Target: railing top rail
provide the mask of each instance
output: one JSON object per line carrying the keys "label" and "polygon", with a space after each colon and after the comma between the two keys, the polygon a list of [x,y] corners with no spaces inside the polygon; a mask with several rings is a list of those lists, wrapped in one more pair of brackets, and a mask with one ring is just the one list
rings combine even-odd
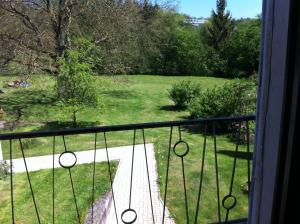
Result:
{"label": "railing top rail", "polygon": [[255,120],[255,115],[246,115],[248,116],[228,117],[222,117],[191,120],[170,121],[164,122],[156,122],[133,124],[118,125],[104,126],[84,128],[78,128],[59,130],[42,131],[32,132],[26,132],[12,133],[0,134],[0,140],[6,140],[28,138],[45,137],[60,136],[64,136],[78,134],[85,134],[102,132],[123,131],[142,129],[157,128],[166,128],[164,127],[191,125],[205,124],[217,122],[233,121],[251,121]]}

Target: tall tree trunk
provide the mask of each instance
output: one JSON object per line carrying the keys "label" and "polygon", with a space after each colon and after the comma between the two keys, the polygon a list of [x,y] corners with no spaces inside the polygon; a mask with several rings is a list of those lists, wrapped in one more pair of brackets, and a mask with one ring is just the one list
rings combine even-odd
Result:
{"label": "tall tree trunk", "polygon": [[70,27],[72,18],[72,14],[73,10],[74,0],[60,0],[59,3],[59,10],[57,27],[56,36],[58,57],[64,57],[65,53],[68,48],[70,44],[70,37],[69,39],[70,31]]}
{"label": "tall tree trunk", "polygon": [[77,126],[77,122],[76,111],[73,111],[73,127],[76,128]]}
{"label": "tall tree trunk", "polygon": [[[70,44],[70,27],[72,19],[72,14],[73,10],[74,0],[59,0],[59,11],[56,26],[55,32],[56,32],[57,54],[57,59],[62,57],[66,57],[66,50],[69,48]],[[56,60],[57,74],[57,91],[58,99],[60,99],[63,95],[64,90],[61,86],[59,81],[60,71],[60,67],[58,62]]]}

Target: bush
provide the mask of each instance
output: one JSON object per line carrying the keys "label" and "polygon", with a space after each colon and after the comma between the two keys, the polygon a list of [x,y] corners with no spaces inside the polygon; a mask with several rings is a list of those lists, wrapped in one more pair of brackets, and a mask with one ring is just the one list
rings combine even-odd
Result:
{"label": "bush", "polygon": [[183,108],[187,107],[192,100],[197,97],[200,96],[201,91],[200,90],[200,85],[195,83],[193,83],[190,81],[182,81],[178,83],[175,83],[169,91],[169,97],[175,104],[175,106],[182,108]]}
{"label": "bush", "polygon": [[5,161],[0,161],[0,180],[5,180],[9,174],[10,173],[10,169],[9,164]]}
{"label": "bush", "polygon": [[216,87],[209,89],[191,102],[188,109],[192,118],[216,117],[227,116],[236,116],[240,115],[251,114],[255,112],[256,104],[256,87],[254,82],[237,80],[233,82],[228,83],[221,87]]}

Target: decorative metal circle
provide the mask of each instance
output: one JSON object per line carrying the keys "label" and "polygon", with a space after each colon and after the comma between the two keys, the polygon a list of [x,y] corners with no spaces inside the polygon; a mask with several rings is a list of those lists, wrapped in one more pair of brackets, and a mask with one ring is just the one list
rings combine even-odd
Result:
{"label": "decorative metal circle", "polygon": [[[59,157],[59,163],[61,167],[70,169],[71,168],[75,166],[77,162],[77,158],[74,152],[68,151],[66,151],[62,153]],[[72,159],[67,159],[70,158]]]}
{"label": "decorative metal circle", "polygon": [[[232,195],[228,195],[224,197],[222,201],[222,205],[225,209],[230,210],[234,208],[236,206],[237,202],[236,197]],[[231,205],[226,205],[226,201],[230,200],[231,199],[232,201]]]}
{"label": "decorative metal circle", "polygon": [[131,224],[135,222],[137,218],[137,214],[135,210],[131,209],[127,209],[123,211],[121,215],[121,219],[124,224]]}
{"label": "decorative metal circle", "polygon": [[[189,145],[184,141],[181,140],[179,141],[174,145],[173,150],[176,155],[176,156],[184,158],[182,157],[186,156],[189,152]],[[180,145],[184,145],[185,149],[185,151],[181,152],[176,151],[176,147],[177,149]]]}

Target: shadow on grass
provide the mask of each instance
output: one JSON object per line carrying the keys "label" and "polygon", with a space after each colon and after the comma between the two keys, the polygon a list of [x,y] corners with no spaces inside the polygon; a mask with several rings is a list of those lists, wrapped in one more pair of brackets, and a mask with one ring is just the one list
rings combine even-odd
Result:
{"label": "shadow on grass", "polygon": [[10,94],[6,94],[1,96],[0,99],[0,105],[7,111],[13,112],[17,109],[25,109],[35,105],[52,105],[56,102],[56,98],[54,93],[51,91],[47,91],[29,90],[25,89],[23,90],[17,90]]}
{"label": "shadow on grass", "polygon": [[[220,121],[213,123],[214,122],[210,122],[206,124],[205,123],[201,123],[192,125],[188,125],[182,126],[182,129],[190,134],[200,134],[205,135],[205,126],[206,128],[206,135],[208,136],[212,136],[214,135],[214,131],[217,136],[220,135],[228,135],[232,133],[232,131],[230,128],[232,124],[232,122],[224,121]],[[184,116],[180,117],[184,120],[196,120],[198,119],[193,119],[190,117]]]}
{"label": "shadow on grass", "polygon": [[46,123],[42,126],[34,130],[35,131],[43,131],[60,130],[74,128],[82,128],[95,127],[100,125],[100,122],[95,122],[81,121],[77,122],[77,125],[78,126],[74,127],[72,122],[70,121],[64,122],[55,121],[51,122],[48,122]]}
{"label": "shadow on grass", "polygon": [[[186,125],[181,127],[181,131],[182,130],[190,134],[198,134],[205,135],[205,125],[206,127],[206,135],[209,136],[213,136],[214,134],[213,130],[213,126],[210,122],[207,126],[204,124]],[[216,125],[215,128],[215,132],[216,136],[221,135],[225,135],[230,133],[231,132],[227,129],[228,128],[221,125],[220,126]]]}
{"label": "shadow on grass", "polygon": [[113,90],[111,91],[103,91],[102,94],[105,94],[103,95],[112,97],[116,98],[125,99],[131,98],[137,95],[136,94],[133,90]]}
{"label": "shadow on grass", "polygon": [[219,150],[218,153],[224,155],[234,158],[246,160],[253,160],[253,152],[238,152],[227,150]]}
{"label": "shadow on grass", "polygon": [[177,111],[177,112],[185,110],[187,108],[180,107],[173,105],[164,105],[166,106],[162,106],[158,109],[166,111]]}
{"label": "shadow on grass", "polygon": [[15,71],[12,71],[9,70],[5,71],[1,71],[0,73],[1,77],[9,77],[10,78],[14,76],[19,77],[20,73],[19,73]]}

